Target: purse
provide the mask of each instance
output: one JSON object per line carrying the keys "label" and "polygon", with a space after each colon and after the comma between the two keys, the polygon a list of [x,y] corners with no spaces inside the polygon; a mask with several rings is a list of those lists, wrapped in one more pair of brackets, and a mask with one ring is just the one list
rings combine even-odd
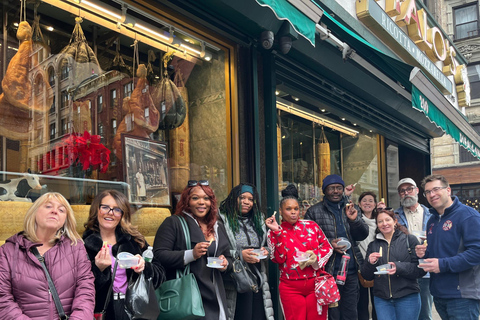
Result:
{"label": "purse", "polygon": [[[157,320],[190,320],[205,317],[205,312],[203,306],[202,297],[194,274],[190,272],[190,263],[184,269],[184,271],[176,270],[176,279],[166,281],[155,291],[160,311]],[[187,250],[191,250],[190,236],[188,226],[184,218],[180,216],[177,216],[180,220],[185,237]]]}
{"label": "purse", "polygon": [[38,249],[35,247],[31,247],[31,251],[36,257],[39,260],[44,271],[48,282],[49,289],[54,301],[55,306],[57,310],[60,320],[65,320],[69,318],[65,313],[59,297],[58,293],[49,273],[47,268],[46,267],[44,257],[40,255]]}
{"label": "purse", "polygon": [[328,273],[322,270],[317,270],[322,273],[315,278],[315,294],[317,299],[317,303],[319,306],[324,305],[329,305],[336,302],[340,300],[340,294],[334,277]]}
{"label": "purse", "polygon": [[100,313],[94,313],[94,319],[97,320],[105,320],[106,310],[108,306],[110,299],[110,298],[112,295],[113,285],[117,268],[118,262],[116,259],[112,275],[112,279],[111,284],[108,291],[105,301],[103,309]]}
{"label": "purse", "polygon": [[360,283],[362,287],[366,288],[370,288],[373,287],[374,283],[374,280],[365,280],[362,275],[360,271],[358,273],[358,278]]}
{"label": "purse", "polygon": [[140,319],[149,320],[156,320],[160,312],[160,311],[156,296],[154,287],[152,282],[152,278],[146,279],[143,271],[139,276],[136,281],[131,281],[128,286],[125,298],[125,307],[127,312],[132,320]]}
{"label": "purse", "polygon": [[[241,254],[237,254],[233,262],[233,269],[230,275],[234,281],[235,288],[238,293],[244,293],[250,291],[257,293],[263,285],[263,279],[260,273],[256,267],[254,267],[257,275],[253,273],[249,265],[243,259],[240,248],[237,248],[237,253],[239,252]],[[262,284],[258,285],[258,280],[260,279],[261,283]]]}

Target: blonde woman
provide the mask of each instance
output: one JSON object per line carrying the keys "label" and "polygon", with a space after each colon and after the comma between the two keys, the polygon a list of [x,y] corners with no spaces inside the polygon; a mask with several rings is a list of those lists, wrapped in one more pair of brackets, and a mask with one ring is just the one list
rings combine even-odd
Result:
{"label": "blonde woman", "polygon": [[27,211],[24,222],[24,230],[10,237],[0,249],[0,312],[2,319],[60,319],[51,295],[45,273],[39,261],[32,252],[32,248],[36,248],[45,261],[46,266],[53,281],[65,313],[70,319],[93,319],[94,299],[95,295],[93,277],[83,243],[75,228],[76,222],[72,208],[64,197],[58,193],[45,193]]}

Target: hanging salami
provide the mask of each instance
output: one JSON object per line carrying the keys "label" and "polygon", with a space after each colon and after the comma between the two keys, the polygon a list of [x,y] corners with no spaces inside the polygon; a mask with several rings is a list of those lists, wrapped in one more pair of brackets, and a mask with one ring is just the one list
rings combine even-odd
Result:
{"label": "hanging salami", "polygon": [[317,161],[318,179],[318,185],[321,189],[323,180],[326,176],[330,174],[331,165],[330,164],[330,146],[326,136],[323,127],[322,128],[320,137],[320,141],[317,145],[317,155],[318,163]]}
{"label": "hanging salami", "polygon": [[164,54],[163,61],[164,71],[162,80],[156,85],[151,88],[152,92],[152,97],[159,112],[161,121],[159,127],[162,130],[171,130],[180,126],[185,119],[187,111],[185,106],[185,102],[180,92],[174,82],[169,79],[167,68],[169,62],[172,58],[174,51]]}

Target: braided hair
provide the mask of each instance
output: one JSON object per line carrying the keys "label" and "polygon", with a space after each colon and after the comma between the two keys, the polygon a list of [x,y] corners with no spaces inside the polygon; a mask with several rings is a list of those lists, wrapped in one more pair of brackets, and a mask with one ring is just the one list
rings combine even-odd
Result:
{"label": "braided hair", "polygon": [[281,208],[285,201],[289,199],[293,199],[297,201],[298,204],[298,191],[294,184],[289,184],[285,189],[281,191],[282,197],[279,207]]}
{"label": "braided hair", "polygon": [[264,217],[258,206],[259,200],[259,196],[257,191],[254,185],[249,183],[241,183],[233,188],[225,200],[222,201],[220,205],[220,210],[226,217],[231,229],[235,233],[239,231],[239,226],[238,217],[242,215],[240,205],[238,199],[241,195],[242,188],[244,185],[252,188],[253,192],[253,206],[250,212],[252,216],[253,225],[256,232],[259,235],[260,239],[263,235],[262,222],[263,224]]}

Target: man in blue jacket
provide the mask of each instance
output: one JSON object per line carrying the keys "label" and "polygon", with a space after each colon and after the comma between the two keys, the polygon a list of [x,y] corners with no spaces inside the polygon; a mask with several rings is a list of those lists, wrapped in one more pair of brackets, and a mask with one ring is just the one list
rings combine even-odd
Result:
{"label": "man in blue jacket", "polygon": [[419,258],[427,258],[425,262],[418,266],[431,273],[430,290],[434,298],[435,307],[442,319],[473,319],[478,320],[480,311],[480,214],[476,210],[460,203],[457,197],[451,197],[451,188],[443,175],[431,175],[423,178],[422,185],[425,196],[432,207],[430,211],[432,215],[427,224],[427,244],[416,246],[416,253]]}
{"label": "man in blue jacket", "polygon": [[[418,203],[418,196],[419,190],[414,180],[410,178],[403,178],[398,182],[397,187],[401,206],[394,211],[399,217],[399,223],[407,228],[410,233],[416,235],[426,230],[427,223],[431,215],[427,207]],[[430,292],[429,286],[430,284],[430,274],[428,273],[422,278],[418,279],[419,287],[420,285],[421,308],[418,320],[432,320],[432,308],[433,298]],[[419,239],[420,243],[425,239]]]}

